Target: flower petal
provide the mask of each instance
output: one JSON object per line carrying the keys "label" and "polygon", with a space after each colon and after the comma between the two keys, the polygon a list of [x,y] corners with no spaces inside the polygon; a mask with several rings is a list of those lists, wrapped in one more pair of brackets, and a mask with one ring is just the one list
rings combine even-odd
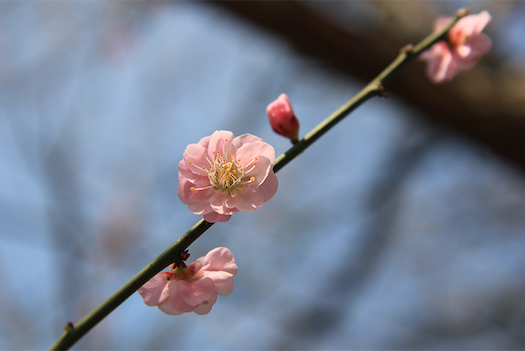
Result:
{"label": "flower petal", "polygon": [[237,274],[238,270],[234,257],[230,250],[224,247],[218,247],[209,252],[205,257],[200,259],[203,264],[200,270],[203,276],[211,278],[215,285],[216,291],[218,294],[225,295],[229,294],[233,289],[233,282],[232,278]]}
{"label": "flower petal", "polygon": [[204,215],[211,212],[214,212],[209,203],[207,202],[204,203],[188,204],[188,209],[193,213],[199,215]]}
{"label": "flower petal", "polygon": [[222,131],[217,131],[213,133],[210,139],[208,147],[208,153],[212,158],[212,162],[219,154],[226,158],[228,153],[236,154],[236,147],[233,145],[234,135],[231,131],[224,131],[220,130]]}
{"label": "flower petal", "polygon": [[182,280],[171,280],[168,285],[170,291],[169,294],[169,299],[167,300],[171,305],[172,308],[178,311],[183,312],[192,312],[197,304],[193,305],[188,304],[184,299],[184,295],[186,292],[185,287],[188,283]]}
{"label": "flower petal", "polygon": [[274,148],[270,145],[264,142],[260,141],[256,141],[252,143],[245,144],[238,149],[236,154],[236,158],[239,159],[246,165],[252,161],[255,157],[266,156],[270,161],[273,166],[275,163],[275,152]]}
{"label": "flower petal", "polygon": [[179,182],[177,190],[177,194],[183,203],[187,204],[191,211],[196,214],[201,214],[206,213],[210,206],[209,199],[213,196],[214,192],[213,189],[197,190],[191,190],[191,188],[196,186],[186,179],[183,178],[179,180]]}
{"label": "flower petal", "polygon": [[138,293],[143,297],[144,301],[147,306],[157,306],[163,303],[167,300],[169,292],[167,288],[168,281],[166,278],[165,274],[161,272],[157,274],[138,289]]}
{"label": "flower petal", "polygon": [[207,277],[203,277],[193,282],[189,283],[185,281],[179,281],[179,284],[178,284],[180,296],[185,303],[192,306],[196,306],[204,301],[209,300],[212,296],[216,294],[215,289],[215,285],[212,279]]}
{"label": "flower petal", "polygon": [[443,56],[439,64],[438,74],[436,76],[437,82],[441,82],[445,80],[451,80],[458,72],[456,62],[453,58],[453,55],[448,51],[447,54]]}
{"label": "flower petal", "polygon": [[427,74],[434,83],[438,83],[442,82],[446,79],[449,66],[452,60],[452,55],[446,43],[442,41],[435,43],[429,50],[422,53],[420,56],[421,59],[428,61]]}
{"label": "flower petal", "polygon": [[179,163],[178,167],[179,171],[179,178],[180,180],[180,176],[187,179],[195,185],[201,187],[210,185],[210,183],[209,179],[207,175],[203,175],[197,174],[190,169],[189,167],[195,168],[193,166],[189,165],[187,165],[185,161],[181,160]]}
{"label": "flower petal", "polygon": [[204,273],[204,276],[212,279],[215,285],[215,292],[220,295],[227,295],[231,293],[234,287],[233,280],[233,274],[223,271],[209,271]]}
{"label": "flower petal", "polygon": [[264,203],[264,199],[262,195],[261,195],[253,189],[246,187],[244,191],[238,191],[235,197],[229,197],[225,199],[228,207],[234,207],[239,211],[248,212],[252,212],[256,210],[261,207]]}
{"label": "flower petal", "polygon": [[263,201],[266,202],[270,200],[275,194],[278,188],[278,179],[272,169],[265,180],[255,191],[263,197]]}
{"label": "flower petal", "polygon": [[470,55],[472,51],[472,48],[468,45],[459,45],[455,50],[456,54],[461,58],[464,58]]}
{"label": "flower petal", "polygon": [[230,208],[227,204],[227,199],[231,198],[232,196],[228,194],[218,191],[217,191],[209,198],[209,203],[213,210],[219,214],[231,215],[232,214],[238,212],[238,211],[233,208]]}
{"label": "flower petal", "polygon": [[198,144],[191,144],[186,147],[183,156],[183,160],[187,166],[190,171],[198,175],[207,177],[206,169],[210,167],[210,165],[206,158],[209,150]]}
{"label": "flower petal", "polygon": [[204,214],[203,219],[208,222],[211,223],[220,222],[224,222],[228,221],[231,217],[231,215],[222,215],[215,212],[212,212]]}
{"label": "flower petal", "polygon": [[169,315],[177,316],[182,314],[185,313],[174,308],[171,304],[169,300],[167,300],[167,301],[157,307],[161,310],[161,311]]}
{"label": "flower petal", "polygon": [[262,139],[256,136],[247,133],[237,137],[233,140],[233,144],[237,149],[241,147],[241,146],[245,144],[250,143],[257,141],[263,141]]}
{"label": "flower petal", "polygon": [[217,299],[217,295],[214,295],[213,297],[206,301],[204,301],[194,309],[194,312],[199,315],[204,315],[210,312],[214,304],[216,303]]}
{"label": "flower petal", "polygon": [[271,161],[267,157],[263,156],[258,156],[256,160],[254,161],[253,165],[246,166],[245,172],[247,172],[242,181],[249,181],[253,176],[254,180],[246,184],[249,188],[255,189],[259,187],[266,179],[268,175],[272,169]]}
{"label": "flower petal", "polygon": [[199,258],[203,264],[199,272],[212,271],[224,271],[230,273],[234,276],[237,274],[237,266],[233,255],[229,249],[225,247],[219,247],[212,250],[203,258]]}
{"label": "flower petal", "polygon": [[478,14],[474,14],[466,16],[462,18],[451,28],[451,32],[454,31],[461,31],[463,35],[469,36],[472,35],[480,34],[485,27],[489,24],[492,18],[489,12],[485,10]]}
{"label": "flower petal", "polygon": [[468,59],[473,59],[475,60],[482,56],[486,54],[491,50],[492,44],[492,40],[488,36],[482,33],[474,37],[468,38],[465,43],[470,49],[469,55],[464,55],[462,56]]}

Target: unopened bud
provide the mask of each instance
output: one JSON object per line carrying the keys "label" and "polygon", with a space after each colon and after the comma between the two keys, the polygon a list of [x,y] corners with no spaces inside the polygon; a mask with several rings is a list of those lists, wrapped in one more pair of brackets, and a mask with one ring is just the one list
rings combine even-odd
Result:
{"label": "unopened bud", "polygon": [[270,125],[275,132],[280,135],[289,138],[294,144],[298,142],[299,122],[294,112],[290,101],[286,94],[281,94],[278,99],[268,105],[267,109],[267,113]]}

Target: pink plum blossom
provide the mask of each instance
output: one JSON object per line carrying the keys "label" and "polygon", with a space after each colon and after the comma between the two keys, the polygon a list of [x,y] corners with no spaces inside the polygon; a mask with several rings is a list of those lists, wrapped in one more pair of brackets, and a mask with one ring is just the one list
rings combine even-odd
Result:
{"label": "pink plum blossom", "polygon": [[160,310],[169,315],[179,315],[192,311],[200,315],[209,313],[217,299],[217,295],[227,295],[233,291],[233,278],[237,273],[238,269],[233,256],[229,249],[220,247],[212,250],[205,256],[187,266],[175,267],[171,264],[169,272],[160,272],[142,286],[138,291],[147,306],[157,306]]}
{"label": "pink plum blossom", "polygon": [[299,122],[294,112],[290,101],[286,94],[281,94],[277,99],[268,105],[267,109],[267,113],[270,124],[275,133],[290,139],[294,144],[298,142]]}
{"label": "pink plum blossom", "polygon": [[[491,20],[491,16],[488,11],[483,11],[478,14],[465,16],[459,20],[448,32],[448,43],[444,41],[440,41],[435,44],[428,50],[421,54],[420,58],[428,62],[427,71],[428,75],[433,82],[440,83],[446,80],[450,80],[456,75],[473,67],[479,58],[490,51],[492,44],[491,39],[486,35],[482,31]],[[439,31],[452,19],[449,17],[438,17],[434,24],[434,31]]]}
{"label": "pink plum blossom", "polygon": [[254,135],[246,134],[236,137],[230,131],[216,131],[210,136],[203,138],[196,144],[188,145],[179,164],[179,182],[177,192],[179,197],[193,213],[203,215],[206,222],[221,222],[228,221],[232,214],[240,211],[251,212],[261,207],[263,203],[271,199],[277,191],[278,181],[273,170],[275,162],[275,152],[273,147]]}

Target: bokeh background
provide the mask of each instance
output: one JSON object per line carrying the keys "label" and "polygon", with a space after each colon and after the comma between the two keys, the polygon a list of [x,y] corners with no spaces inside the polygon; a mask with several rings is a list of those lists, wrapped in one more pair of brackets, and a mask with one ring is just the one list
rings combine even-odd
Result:
{"label": "bokeh background", "polygon": [[267,123],[265,107],[283,92],[291,98],[303,135],[349,99],[394,58],[402,45],[417,42],[431,31],[433,17],[468,6],[476,13],[486,8],[494,17],[486,32],[493,38],[493,50],[476,68],[439,87],[425,78],[423,62],[411,62],[386,87],[390,99],[375,98],[363,105],[278,174],[280,187],[275,197],[256,212],[236,214],[229,222],[215,225],[190,247],[191,261],[222,245],[234,252],[239,269],[233,294],[221,297],[209,315],[168,316],[146,305],[136,293],[73,347],[80,350],[128,350],[173,349],[181,350],[508,349],[525,349],[525,21],[524,1],[477,1],[199,2],[116,1],[1,1],[0,12],[0,349],[45,349],[53,343],[67,321],[77,322],[177,239],[198,220],[177,198],[177,165],[186,146],[219,129],[255,134],[274,146],[278,155],[289,149],[289,141],[274,134]]}

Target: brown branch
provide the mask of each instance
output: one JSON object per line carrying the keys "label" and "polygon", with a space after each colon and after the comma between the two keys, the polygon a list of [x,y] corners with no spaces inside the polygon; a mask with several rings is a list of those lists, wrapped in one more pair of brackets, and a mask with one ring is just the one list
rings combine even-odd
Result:
{"label": "brown branch", "polygon": [[[525,107],[525,78],[512,72],[506,72],[496,66],[490,67],[483,62],[474,69],[459,76],[451,83],[447,83],[440,86],[433,85],[425,76],[423,63],[414,63],[410,72],[400,72],[386,87],[389,94],[400,98],[410,105],[419,108],[432,120],[447,125],[468,137],[484,144],[505,158],[525,169],[525,119],[524,115]],[[319,59],[332,68],[365,81],[370,81],[396,56],[400,48],[408,43],[397,41],[381,32],[367,33],[366,39],[358,37],[342,29],[324,17],[297,2],[287,1],[227,1],[218,3],[239,16],[285,39],[303,54]]]}

